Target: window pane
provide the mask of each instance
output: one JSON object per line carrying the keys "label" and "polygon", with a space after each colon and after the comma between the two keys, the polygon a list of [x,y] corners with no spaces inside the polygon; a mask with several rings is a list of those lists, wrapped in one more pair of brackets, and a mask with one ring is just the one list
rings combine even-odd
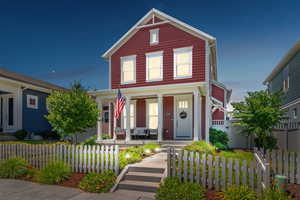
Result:
{"label": "window pane", "polygon": [[123,69],[124,73],[126,71],[133,71],[134,65],[134,61],[132,60],[125,60],[127,61],[123,61]]}
{"label": "window pane", "polygon": [[190,65],[188,64],[179,64],[181,65],[177,65],[177,75],[180,76],[186,76],[190,75]]}
{"label": "window pane", "polygon": [[149,128],[152,129],[157,129],[158,127],[158,117],[156,116],[150,116],[149,119]]}
{"label": "window pane", "polygon": [[123,74],[123,78],[124,82],[133,81],[134,80],[134,76],[133,72],[131,72],[127,71],[129,72],[124,72]]}
{"label": "window pane", "polygon": [[153,80],[162,78],[161,70],[162,60],[162,56],[160,55],[150,55],[152,56],[147,56],[148,68],[148,80]]}
{"label": "window pane", "polygon": [[134,67],[135,63],[134,65],[134,59],[129,59],[131,60],[123,60],[122,63],[122,68],[123,82],[128,82],[133,81],[135,80],[134,73],[135,75]]}
{"label": "window pane", "polygon": [[161,77],[161,70],[159,69],[151,69],[150,71],[149,69],[148,76],[149,78],[147,79],[151,80],[160,79]]}
{"label": "window pane", "polygon": [[158,41],[157,32],[152,32],[151,35],[151,43],[156,43]]}
{"label": "window pane", "polygon": [[190,76],[191,74],[191,53],[193,52],[189,51],[185,51],[187,52],[177,52],[175,53],[176,71],[176,76]]}
{"label": "window pane", "polygon": [[149,113],[150,117],[152,115],[158,115],[158,104],[156,103],[149,103]]}
{"label": "window pane", "polygon": [[134,121],[134,117],[130,117],[130,127],[132,130],[135,126]]}

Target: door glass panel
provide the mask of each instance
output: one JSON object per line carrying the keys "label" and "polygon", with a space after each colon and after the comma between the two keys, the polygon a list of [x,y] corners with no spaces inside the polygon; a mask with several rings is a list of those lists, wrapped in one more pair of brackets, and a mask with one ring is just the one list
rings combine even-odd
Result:
{"label": "door glass panel", "polygon": [[13,126],[14,124],[14,98],[8,98],[8,124],[9,126]]}

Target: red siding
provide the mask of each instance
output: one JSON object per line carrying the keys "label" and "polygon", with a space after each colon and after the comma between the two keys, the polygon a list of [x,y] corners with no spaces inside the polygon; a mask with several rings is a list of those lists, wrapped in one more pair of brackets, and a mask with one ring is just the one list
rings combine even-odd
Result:
{"label": "red siding", "polygon": [[163,139],[166,140],[173,140],[173,133],[174,123],[173,125],[174,113],[173,109],[174,107],[174,100],[173,96],[163,97]]}
{"label": "red siding", "polygon": [[[205,41],[198,38],[186,32],[181,30],[170,24],[164,24],[156,26],[141,29],[111,56],[111,78],[112,82],[111,84],[113,89],[118,88],[145,86],[156,85],[179,83],[195,82],[204,81],[205,79]],[[193,46],[193,74],[192,78],[174,80],[173,75],[173,48],[189,47],[187,46]],[[145,82],[146,76],[146,58],[145,54],[149,52],[161,51],[163,49],[163,81],[151,82]],[[136,55],[136,84],[120,85],[120,57],[121,57],[130,55]],[[150,38],[149,29],[159,28],[159,44],[150,46],[149,41]]]}
{"label": "red siding", "polygon": [[206,100],[205,96],[202,96],[201,101],[201,125],[202,123],[201,128],[201,135],[202,139],[205,139],[206,123]]}
{"label": "red siding", "polygon": [[224,112],[219,110],[217,110],[213,113],[212,118],[214,120],[224,120]]}
{"label": "red siding", "polygon": [[224,89],[217,86],[213,84],[212,87],[212,96],[218,100],[224,103],[224,94],[225,96],[224,92]]}
{"label": "red siding", "polygon": [[136,126],[139,127],[146,127],[146,100],[144,99],[137,99],[136,104]]}

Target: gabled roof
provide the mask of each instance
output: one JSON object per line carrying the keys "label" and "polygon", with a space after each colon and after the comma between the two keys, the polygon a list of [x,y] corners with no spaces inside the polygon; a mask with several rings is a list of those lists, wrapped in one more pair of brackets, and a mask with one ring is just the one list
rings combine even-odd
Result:
{"label": "gabled roof", "polygon": [[282,70],[286,65],[295,55],[299,50],[300,52],[300,38],[294,45],[286,54],[277,65],[268,76],[264,81],[263,84],[266,84],[272,80],[278,73],[282,71]]}
{"label": "gabled roof", "polygon": [[158,21],[157,25],[161,23],[170,23],[175,26],[189,33],[208,41],[216,41],[215,37],[212,36],[189,25],[177,19],[162,12],[158,10],[153,8],[143,17],[131,28],[130,28],[128,32],[123,35],[115,44],[102,55],[102,57],[107,59],[110,55],[123,45],[127,40],[137,32],[140,26],[142,27],[143,25],[147,26],[147,22],[154,17],[160,18],[161,19],[165,21],[159,22]]}
{"label": "gabled roof", "polygon": [[23,83],[32,85],[43,88],[47,89],[56,90],[67,90],[64,88],[59,86],[43,81],[27,76],[15,73],[2,68],[0,68],[0,78],[2,77],[8,79]]}

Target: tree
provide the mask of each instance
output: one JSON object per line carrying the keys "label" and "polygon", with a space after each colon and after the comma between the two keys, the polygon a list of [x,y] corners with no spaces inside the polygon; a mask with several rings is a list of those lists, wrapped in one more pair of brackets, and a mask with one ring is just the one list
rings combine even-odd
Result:
{"label": "tree", "polygon": [[271,135],[269,135],[273,128],[283,119],[284,111],[280,109],[281,103],[281,91],[273,94],[266,91],[257,91],[255,92],[248,92],[248,96],[245,97],[245,101],[236,103],[232,103],[233,109],[234,107],[233,116],[234,118],[238,119],[234,124],[238,126],[243,127],[241,133],[246,135],[255,134],[256,138],[256,143],[259,144],[258,147],[263,147],[266,149],[270,144],[270,140],[273,140]]}
{"label": "tree", "polygon": [[78,133],[83,133],[88,128],[94,127],[97,123],[99,112],[97,105],[90,95],[89,96],[84,88],[79,82],[74,82],[70,91],[56,91],[51,94],[47,99],[47,105],[49,109],[49,113],[46,117],[53,128],[59,135],[63,136],[67,136]]}

